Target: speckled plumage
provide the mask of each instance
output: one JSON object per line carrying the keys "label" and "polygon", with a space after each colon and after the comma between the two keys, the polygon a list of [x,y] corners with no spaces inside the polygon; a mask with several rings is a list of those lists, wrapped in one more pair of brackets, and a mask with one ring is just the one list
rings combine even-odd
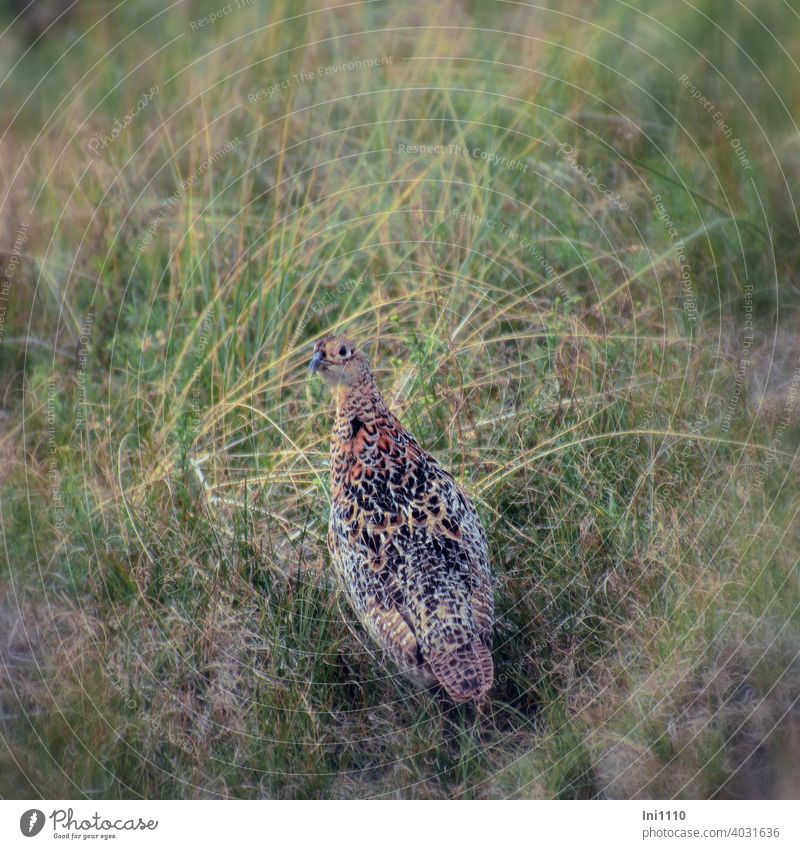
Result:
{"label": "speckled plumage", "polygon": [[332,504],[328,541],[333,563],[352,608],[368,632],[407,675],[425,684],[439,683],[456,702],[482,698],[493,682],[492,650],[493,600],[486,537],[471,499],[389,410],[376,385],[366,358],[344,337],[327,337],[316,344],[311,370],[320,373],[336,394],[337,408],[331,451]]}

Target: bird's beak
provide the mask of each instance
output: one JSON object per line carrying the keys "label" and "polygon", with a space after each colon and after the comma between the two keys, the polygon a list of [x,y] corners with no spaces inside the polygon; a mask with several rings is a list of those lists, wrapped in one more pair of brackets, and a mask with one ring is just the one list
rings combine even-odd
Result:
{"label": "bird's beak", "polygon": [[314,374],[320,368],[323,362],[324,358],[322,351],[316,351],[313,355],[308,367],[309,373]]}

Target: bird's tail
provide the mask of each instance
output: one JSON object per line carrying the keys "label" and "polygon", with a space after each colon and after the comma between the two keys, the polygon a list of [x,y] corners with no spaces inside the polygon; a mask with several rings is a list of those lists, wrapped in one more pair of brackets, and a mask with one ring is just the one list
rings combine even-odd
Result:
{"label": "bird's tail", "polygon": [[457,702],[462,702],[479,699],[491,688],[493,681],[494,669],[490,649],[476,636],[471,642],[450,652],[440,654],[428,660],[431,670],[450,697]]}

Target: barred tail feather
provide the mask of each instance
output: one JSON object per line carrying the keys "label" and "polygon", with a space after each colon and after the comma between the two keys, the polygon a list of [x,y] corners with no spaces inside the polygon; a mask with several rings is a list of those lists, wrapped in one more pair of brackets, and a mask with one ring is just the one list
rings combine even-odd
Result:
{"label": "barred tail feather", "polygon": [[479,699],[492,687],[494,670],[490,651],[479,638],[474,638],[471,642],[450,652],[439,654],[428,661],[434,675],[450,697],[457,702],[462,702]]}

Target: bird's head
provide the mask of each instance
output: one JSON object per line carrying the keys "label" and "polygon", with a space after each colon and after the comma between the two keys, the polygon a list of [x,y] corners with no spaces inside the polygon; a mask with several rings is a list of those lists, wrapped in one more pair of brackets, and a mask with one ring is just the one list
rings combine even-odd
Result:
{"label": "bird's head", "polygon": [[357,349],[353,342],[342,336],[328,336],[318,341],[314,347],[314,351],[308,370],[313,374],[317,373],[334,389],[348,389],[370,380],[372,376],[368,361],[364,354]]}

